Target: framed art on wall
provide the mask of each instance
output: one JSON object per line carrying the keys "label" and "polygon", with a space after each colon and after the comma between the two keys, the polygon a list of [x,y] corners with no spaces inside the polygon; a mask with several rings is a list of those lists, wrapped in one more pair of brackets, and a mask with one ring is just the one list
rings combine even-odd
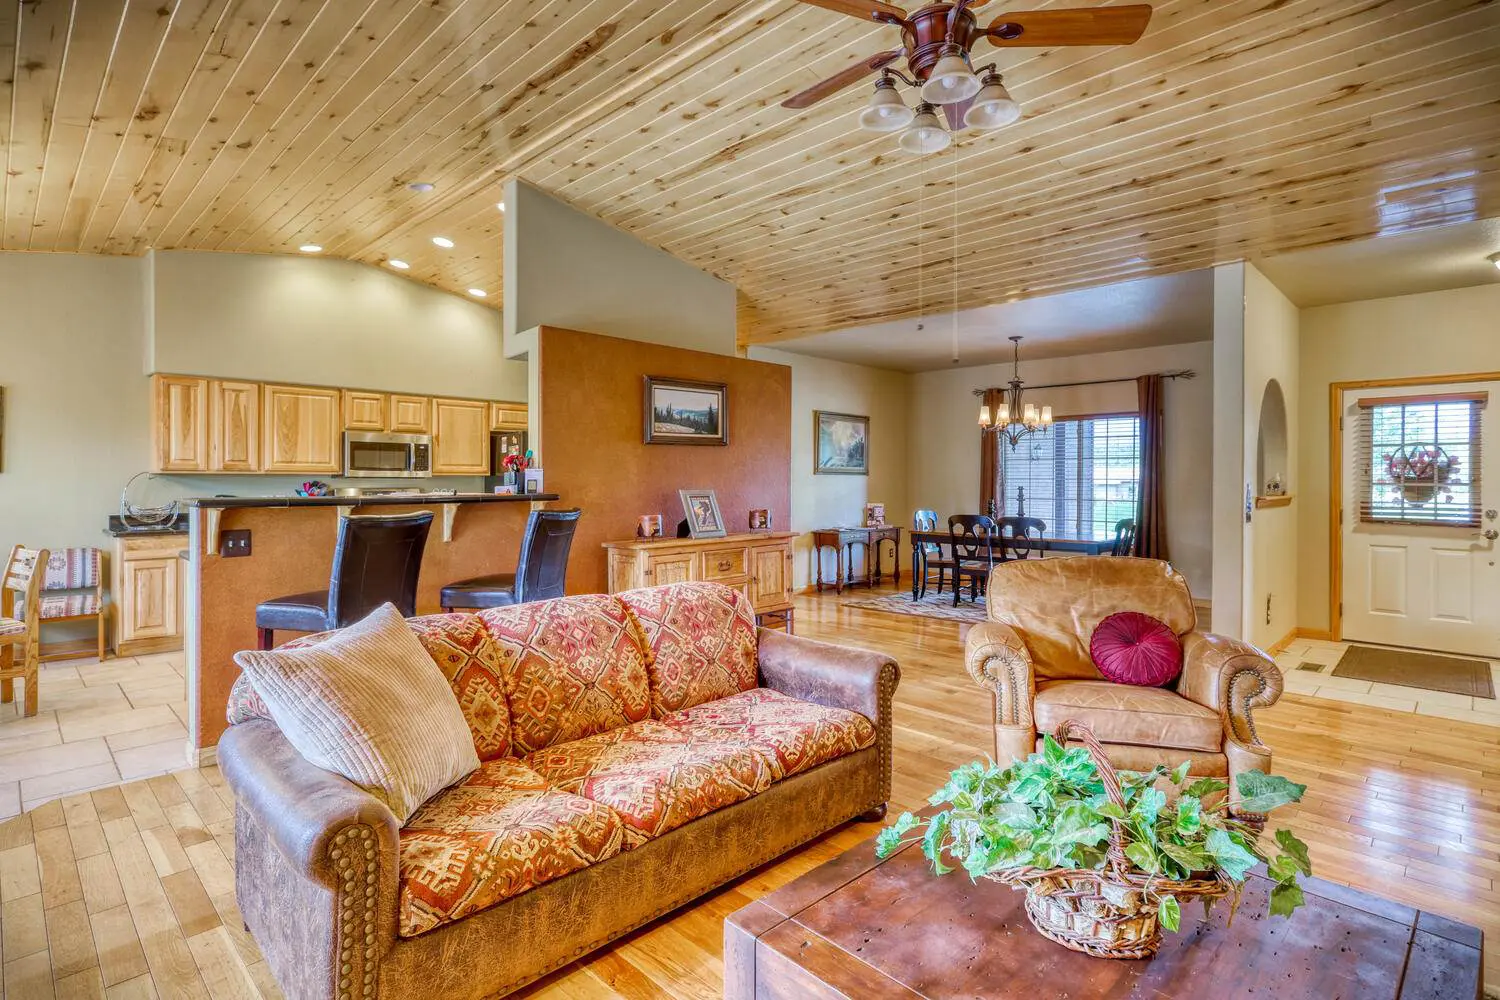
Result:
{"label": "framed art on wall", "polygon": [[815,411],[815,474],[868,475],[868,449],[869,417],[821,411]]}
{"label": "framed art on wall", "polygon": [[647,376],[644,381],[644,444],[728,445],[727,384]]}
{"label": "framed art on wall", "polygon": [[714,490],[698,489],[685,489],[679,491],[691,538],[710,538],[725,537],[726,531]]}

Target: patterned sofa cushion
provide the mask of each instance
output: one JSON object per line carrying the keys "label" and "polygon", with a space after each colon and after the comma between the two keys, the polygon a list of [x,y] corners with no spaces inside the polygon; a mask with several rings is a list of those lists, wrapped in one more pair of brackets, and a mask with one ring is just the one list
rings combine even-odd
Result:
{"label": "patterned sofa cushion", "polygon": [[634,622],[618,599],[607,595],[586,595],[480,611],[478,616],[498,644],[511,722],[511,740],[518,755],[619,728],[650,717],[650,687],[646,667],[646,651]]}
{"label": "patterned sofa cushion", "polygon": [[758,688],[678,712],[663,718],[663,724],[691,736],[741,744],[754,749],[768,759],[777,780],[791,776],[874,744],[876,736],[874,726],[862,714],[795,699],[770,689]]}
{"label": "patterned sofa cushion", "polygon": [[511,718],[504,688],[502,664],[505,656],[499,645],[477,616],[472,614],[449,614],[409,618],[408,623],[421,643],[450,683],[473,737],[477,754],[482,762],[508,756],[511,751]]}
{"label": "patterned sofa cushion", "polygon": [[96,615],[100,613],[103,604],[97,593],[78,593],[38,597],[38,618],[46,620]]}
{"label": "patterned sofa cushion", "polygon": [[748,600],[740,591],[715,583],[687,583],[625,592],[618,595],[638,623],[650,651],[650,672],[654,715],[659,718],[682,709],[755,688],[757,679],[756,628]]}
{"label": "patterned sofa cushion", "polygon": [[767,760],[749,747],[676,729],[655,720],[645,721],[531,753],[524,761],[559,788],[608,806],[623,818],[627,847],[635,846],[722,807],[738,803],[768,788],[774,777]]}
{"label": "patterned sofa cushion", "polygon": [[441,792],[417,810],[399,834],[399,934],[407,938],[487,908],[534,887],[620,853],[624,826],[612,810],[588,799],[551,788],[539,774],[515,760],[501,758],[484,763],[464,781]]}

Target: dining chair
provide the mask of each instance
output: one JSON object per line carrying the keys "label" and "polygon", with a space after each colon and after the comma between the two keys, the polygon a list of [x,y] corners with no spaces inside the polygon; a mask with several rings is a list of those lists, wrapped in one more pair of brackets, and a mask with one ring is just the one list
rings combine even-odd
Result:
{"label": "dining chair", "polygon": [[[39,710],[38,671],[40,645],[39,610],[39,595],[49,557],[48,550],[27,549],[18,544],[13,547],[3,575],[0,579],[0,702],[9,703],[14,700],[14,680],[21,679],[24,684],[24,716],[35,716]],[[21,665],[16,666],[17,646]]]}
{"label": "dining chair", "polygon": [[1043,540],[1047,529],[1046,523],[1040,519],[1026,516],[1006,516],[998,519],[997,526],[1002,542],[1002,552],[1004,559],[1042,558],[1045,545]]}
{"label": "dining chair", "polygon": [[1111,552],[1111,556],[1129,556],[1133,554],[1135,546],[1137,527],[1136,523],[1133,519],[1127,518],[1117,522],[1114,531],[1114,540]]}
{"label": "dining chair", "polygon": [[289,595],[258,603],[255,613],[259,649],[272,649],[275,631],[320,632],[354,624],[385,603],[392,603],[405,618],[414,616],[417,584],[425,544],[434,515],[430,511],[393,515],[351,515],[340,518],[329,587],[324,590]]}
{"label": "dining chair", "polygon": [[[47,563],[40,589],[38,612],[40,626],[67,622],[94,621],[98,660],[103,661],[107,655],[102,575],[102,553],[98,547],[72,547],[53,551]],[[62,659],[78,656],[77,649],[67,644],[42,659]]]}
{"label": "dining chair", "polygon": [[[947,574],[952,570],[954,564],[952,559],[944,556],[942,543],[929,541],[920,544],[914,552],[921,564],[914,569],[918,580],[917,599],[925,598],[932,568],[936,568],[938,572],[937,593],[941,594]],[[919,509],[914,512],[913,527],[916,531],[936,532],[938,528],[938,518],[936,512],[930,509]]]}
{"label": "dining chair", "polygon": [[954,607],[959,604],[963,582],[966,577],[970,580],[970,600],[976,602],[981,581],[987,583],[990,571],[997,562],[1003,560],[1003,542],[1000,559],[996,557],[997,524],[993,518],[982,514],[954,514],[948,518],[950,544],[954,562],[953,575]]}
{"label": "dining chair", "polygon": [[478,577],[443,586],[440,590],[440,604],[445,612],[456,610],[478,610],[556,598],[564,595],[568,557],[581,509],[539,510],[530,513],[523,537],[516,573]]}

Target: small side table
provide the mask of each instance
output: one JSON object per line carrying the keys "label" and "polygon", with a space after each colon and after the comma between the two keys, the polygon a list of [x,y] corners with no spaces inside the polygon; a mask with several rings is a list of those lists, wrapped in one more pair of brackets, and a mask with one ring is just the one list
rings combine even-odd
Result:
{"label": "small side table", "polygon": [[[817,529],[812,532],[817,575],[816,580],[817,590],[821,592],[825,586],[833,586],[839,594],[847,586],[872,586],[882,580],[883,574],[881,541],[892,542],[894,566],[893,575],[896,585],[900,583],[900,527],[891,525],[876,527],[852,527]],[[866,568],[864,580],[853,578],[852,548],[856,545],[864,546],[866,554]],[[831,584],[825,582],[821,557],[824,548],[832,548],[835,553],[835,579]]]}

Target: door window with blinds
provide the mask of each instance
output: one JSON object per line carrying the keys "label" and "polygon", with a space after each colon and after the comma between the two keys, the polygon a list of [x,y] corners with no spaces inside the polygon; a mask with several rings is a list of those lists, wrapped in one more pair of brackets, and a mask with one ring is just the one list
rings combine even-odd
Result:
{"label": "door window with blinds", "polygon": [[1445,526],[1474,526],[1480,522],[1480,415],[1487,402],[1487,393],[1456,393],[1450,394],[1360,399],[1357,406],[1356,451],[1359,515],[1360,521]]}
{"label": "door window with blinds", "polygon": [[1023,513],[1046,521],[1049,537],[1101,540],[1112,538],[1118,521],[1136,517],[1141,477],[1139,418],[1135,413],[1057,420],[1049,432],[1028,434],[1014,449],[997,435],[999,484],[1003,515]]}

